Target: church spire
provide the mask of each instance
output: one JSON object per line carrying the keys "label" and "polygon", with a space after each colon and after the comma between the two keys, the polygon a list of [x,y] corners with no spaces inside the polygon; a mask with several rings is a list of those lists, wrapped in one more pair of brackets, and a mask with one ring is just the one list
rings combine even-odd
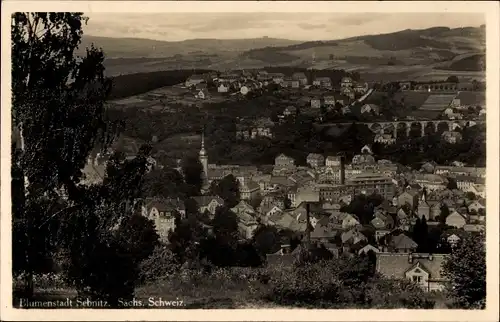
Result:
{"label": "church spire", "polygon": [[204,185],[205,187],[208,183],[208,156],[205,147],[204,130],[203,128],[202,135],[201,144],[201,148],[199,154],[199,160],[202,166],[203,170],[202,176]]}
{"label": "church spire", "polygon": [[204,135],[204,131],[203,129],[201,143],[200,156],[206,156],[205,143]]}

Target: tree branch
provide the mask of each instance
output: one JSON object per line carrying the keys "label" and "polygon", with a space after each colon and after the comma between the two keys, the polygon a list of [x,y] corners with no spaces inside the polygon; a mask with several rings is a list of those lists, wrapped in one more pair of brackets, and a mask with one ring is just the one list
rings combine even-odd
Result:
{"label": "tree branch", "polygon": [[79,204],[78,204],[67,207],[55,213],[43,222],[38,227],[38,229],[42,228],[46,223],[60,214],[66,211],[76,209],[84,205],[83,203]]}

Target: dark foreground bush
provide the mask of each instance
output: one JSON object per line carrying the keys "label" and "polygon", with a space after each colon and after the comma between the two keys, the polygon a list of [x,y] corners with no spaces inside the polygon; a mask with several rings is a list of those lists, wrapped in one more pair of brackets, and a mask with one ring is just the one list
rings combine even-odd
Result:
{"label": "dark foreground bush", "polygon": [[373,308],[397,308],[420,309],[430,309],[434,307],[435,301],[430,299],[419,286],[407,280],[386,279],[379,277],[375,277],[369,283],[366,290],[367,304]]}
{"label": "dark foreground bush", "polygon": [[341,268],[351,262],[336,259],[302,266],[289,270],[275,270],[271,275],[268,292],[264,294],[264,298],[277,304],[307,307],[351,308],[355,307],[360,308],[430,308],[434,307],[434,301],[429,299],[420,287],[409,281],[385,279],[377,275],[367,278],[361,277],[357,283],[353,282],[354,275],[351,279],[339,278],[346,271]]}

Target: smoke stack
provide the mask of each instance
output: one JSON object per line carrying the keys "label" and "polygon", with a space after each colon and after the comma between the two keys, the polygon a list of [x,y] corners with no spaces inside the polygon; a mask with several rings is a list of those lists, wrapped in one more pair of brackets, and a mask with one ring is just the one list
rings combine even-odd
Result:
{"label": "smoke stack", "polygon": [[343,185],[345,184],[345,165],[344,158],[342,155],[340,158],[340,184]]}

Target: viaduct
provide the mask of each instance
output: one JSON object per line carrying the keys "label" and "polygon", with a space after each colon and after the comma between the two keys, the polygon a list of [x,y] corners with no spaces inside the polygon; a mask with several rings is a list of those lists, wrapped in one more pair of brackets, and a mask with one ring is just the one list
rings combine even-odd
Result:
{"label": "viaduct", "polygon": [[394,138],[397,138],[398,130],[404,128],[406,131],[406,135],[409,136],[411,130],[413,125],[417,125],[420,129],[422,138],[425,134],[425,130],[429,125],[433,126],[435,132],[438,132],[438,128],[440,124],[446,124],[449,131],[452,131],[458,127],[461,128],[474,126],[478,124],[485,124],[486,122],[482,120],[432,120],[418,121],[416,120],[412,121],[408,121],[403,121],[379,122],[360,122],[338,123],[333,123],[319,124],[318,127],[328,127],[338,125],[342,125],[361,124],[365,125],[372,131],[378,133],[382,131],[392,130]]}

